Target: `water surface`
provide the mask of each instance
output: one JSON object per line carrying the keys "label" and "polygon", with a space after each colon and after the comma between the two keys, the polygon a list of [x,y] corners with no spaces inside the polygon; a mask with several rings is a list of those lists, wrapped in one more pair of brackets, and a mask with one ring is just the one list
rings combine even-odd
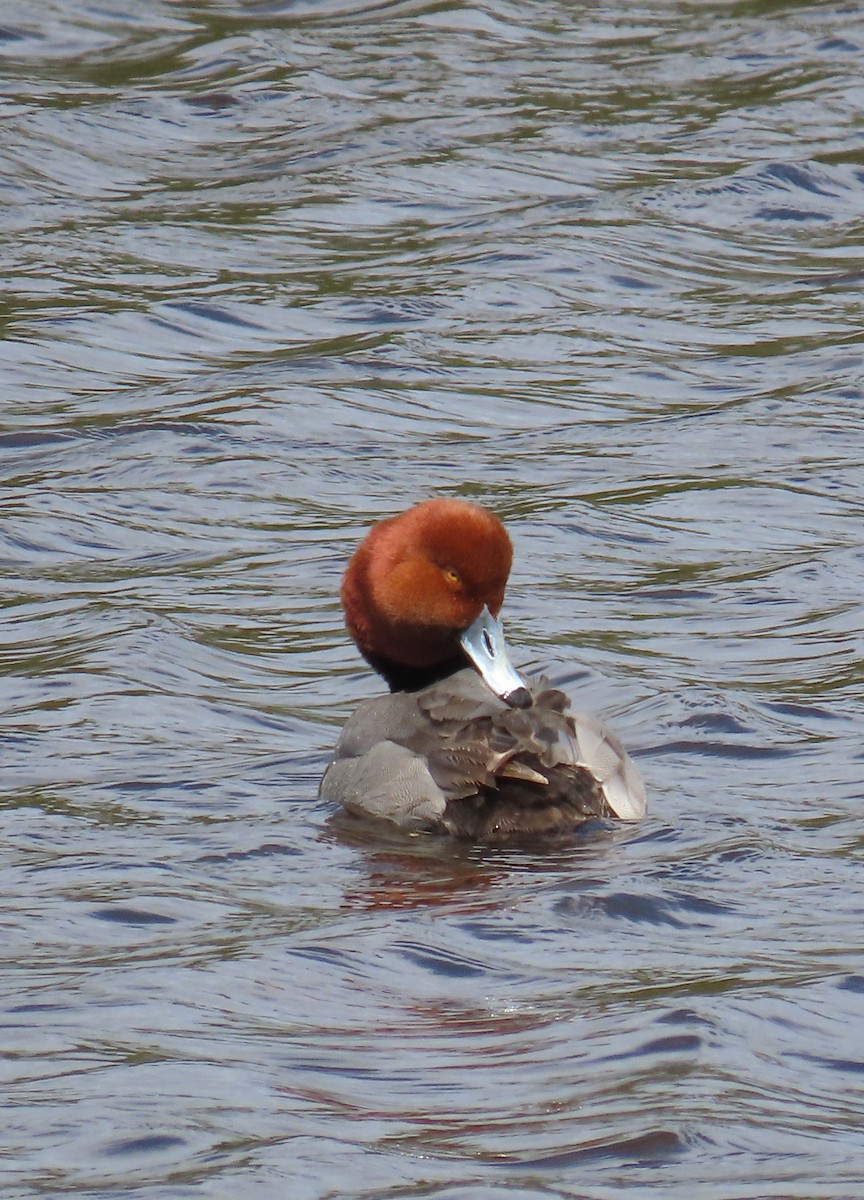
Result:
{"label": "water surface", "polygon": [[[862,629],[864,625],[862,365],[864,22],[848,4],[512,3],[113,3],[52,0],[4,7],[0,230],[4,236],[0,412],[3,590],[0,772],[4,1197],[290,1197],[294,1200],[523,1200],[667,1196],[690,1200],[850,1200],[864,1192],[862,858]],[[652,807],[647,822],[549,849],[458,846],[347,825],[316,800],[317,782],[344,717],[378,686],[343,635],[336,592],[345,560],[368,523],[431,494],[459,494],[490,505],[509,523],[517,553],[505,614],[520,665],[542,669],[617,728],[646,774]]]}

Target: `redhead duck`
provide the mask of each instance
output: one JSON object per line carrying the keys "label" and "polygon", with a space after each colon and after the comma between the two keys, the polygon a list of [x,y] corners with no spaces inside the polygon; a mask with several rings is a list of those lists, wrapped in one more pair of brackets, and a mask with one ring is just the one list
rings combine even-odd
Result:
{"label": "redhead duck", "polygon": [[488,510],[458,499],[432,499],[374,526],[352,556],[342,582],[341,595],[347,628],[362,655],[389,685],[392,693],[364,702],[345,725],[321,784],[320,795],[350,811],[383,819],[409,830],[428,830],[476,840],[501,840],[517,834],[562,834],[593,818],[640,819],[647,809],[643,781],[615,735],[594,716],[571,711],[567,697],[542,678],[523,678],[511,664],[498,618],[512,562],[512,545],[502,522]]}

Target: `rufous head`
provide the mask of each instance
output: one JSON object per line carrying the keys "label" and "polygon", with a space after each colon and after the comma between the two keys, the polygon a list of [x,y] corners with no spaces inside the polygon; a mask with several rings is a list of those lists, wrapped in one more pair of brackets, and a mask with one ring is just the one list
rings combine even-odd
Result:
{"label": "rufous head", "polygon": [[511,541],[501,521],[489,510],[459,499],[431,499],[374,526],[358,547],[346,570],[341,592],[347,627],[362,654],[393,683],[393,677],[406,669],[419,673],[448,664],[465,665],[459,639],[487,607],[495,617],[501,608],[512,561]]}

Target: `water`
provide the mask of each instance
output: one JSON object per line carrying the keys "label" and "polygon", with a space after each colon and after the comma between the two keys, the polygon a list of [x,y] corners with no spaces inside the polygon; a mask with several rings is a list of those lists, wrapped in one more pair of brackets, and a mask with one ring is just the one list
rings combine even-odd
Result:
{"label": "water", "polygon": [[[2,422],[2,929],[3,1197],[471,1200],[671,1196],[687,1200],[850,1200],[864,1191],[862,898],[862,364],[864,24],[857,6],[784,4],[342,3],[49,3],[3,7]],[[518,555],[504,615],[521,665],[542,668],[618,729],[649,781],[651,812],[645,824],[551,849],[461,847],[346,825],[316,800],[317,782],[343,719],[377,685],[342,634],[336,589],[346,557],[369,522],[435,492],[488,502],[509,522]]]}

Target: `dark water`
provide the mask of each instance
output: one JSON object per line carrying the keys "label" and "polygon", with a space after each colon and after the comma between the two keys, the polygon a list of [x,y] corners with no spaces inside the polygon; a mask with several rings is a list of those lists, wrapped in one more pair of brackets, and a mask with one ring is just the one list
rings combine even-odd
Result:
{"label": "dark water", "polygon": [[[361,3],[45,3],[2,7],[0,459],[2,463],[2,918],[2,1193],[3,1197],[522,1200],[667,1196],[690,1200],[854,1198],[864,1194],[862,875],[864,547],[864,141],[864,19],[850,4]],[[346,556],[368,522],[429,494],[459,493],[492,505],[510,524],[518,554],[505,614],[522,665],[540,666],[618,728],[649,780],[652,813],[644,825],[553,849],[460,847],[343,826],[316,799],[317,782],[341,721],[376,684],[343,636],[335,592]]]}

